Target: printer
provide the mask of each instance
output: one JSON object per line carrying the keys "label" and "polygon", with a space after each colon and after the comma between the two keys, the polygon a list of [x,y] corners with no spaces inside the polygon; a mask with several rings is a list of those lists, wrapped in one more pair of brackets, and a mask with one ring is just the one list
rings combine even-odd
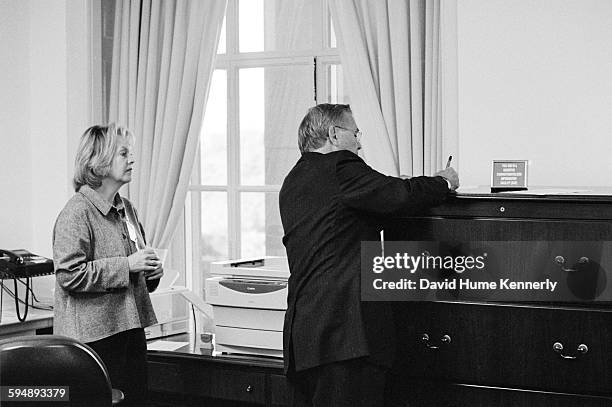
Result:
{"label": "printer", "polygon": [[215,352],[283,357],[283,329],[284,317],[287,306],[287,284],[289,276],[289,269],[286,257],[267,256],[258,258],[213,262],[210,273],[212,277],[206,278],[206,302],[212,306],[215,325]]}

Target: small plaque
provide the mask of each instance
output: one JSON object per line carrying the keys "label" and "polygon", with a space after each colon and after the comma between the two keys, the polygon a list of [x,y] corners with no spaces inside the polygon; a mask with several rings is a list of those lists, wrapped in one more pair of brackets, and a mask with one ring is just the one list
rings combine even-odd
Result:
{"label": "small plaque", "polygon": [[493,160],[492,165],[491,192],[516,191],[523,190],[527,190],[528,160]]}

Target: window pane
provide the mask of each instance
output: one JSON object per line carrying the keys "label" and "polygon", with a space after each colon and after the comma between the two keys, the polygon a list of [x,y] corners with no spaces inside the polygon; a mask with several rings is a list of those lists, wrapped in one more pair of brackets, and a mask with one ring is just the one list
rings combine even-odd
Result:
{"label": "window pane", "polygon": [[342,103],[346,104],[350,103],[349,98],[347,94],[345,94],[345,86],[343,73],[342,66],[338,64],[331,64],[328,68],[328,73],[330,81],[330,87],[329,92],[330,98],[329,103]]}
{"label": "window pane", "polygon": [[240,128],[241,184],[246,185],[280,185],[285,176],[298,159],[297,134],[298,127],[308,108],[314,104],[313,89],[313,67],[306,65],[294,65],[244,69],[240,70]]}
{"label": "window pane", "polygon": [[278,206],[278,193],[266,193],[246,192],[241,194],[241,257],[255,257],[265,255],[286,256],[285,251],[282,241],[283,231]]}
{"label": "window pane", "polygon": [[217,52],[217,54],[225,54],[226,52],[226,17],[224,17],[221,30],[219,42]]}
{"label": "window pane", "polygon": [[207,263],[211,261],[228,258],[228,223],[227,192],[211,192],[205,191],[200,193],[201,201],[201,235],[200,244],[201,262],[202,270],[208,268]]}
{"label": "window pane", "polygon": [[319,21],[315,21],[317,14],[316,10],[320,2],[309,0],[239,0],[239,52],[251,52],[312,49],[316,42],[315,37],[323,26]]}
{"label": "window pane", "polygon": [[334,22],[333,24],[333,20],[330,16],[329,20],[330,40],[330,48],[336,48],[337,46],[336,36]]}
{"label": "window pane", "polygon": [[227,185],[227,78],[226,71],[217,69],[213,74],[211,86],[205,112],[201,136],[200,135],[201,177],[201,183],[205,185]]}
{"label": "window pane", "polygon": [[241,168],[241,183],[245,185],[264,185],[264,162],[265,158],[264,151],[264,122],[265,118],[264,95],[264,68],[241,69],[239,74],[240,92],[240,146]]}
{"label": "window pane", "polygon": [[264,50],[264,0],[239,0],[239,52],[255,52]]}

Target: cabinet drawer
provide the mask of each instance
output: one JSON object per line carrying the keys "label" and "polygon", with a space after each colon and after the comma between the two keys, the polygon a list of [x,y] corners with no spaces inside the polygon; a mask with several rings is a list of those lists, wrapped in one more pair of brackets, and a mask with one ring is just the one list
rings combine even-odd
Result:
{"label": "cabinet drawer", "polygon": [[493,199],[471,199],[467,197],[452,200],[444,204],[429,210],[427,214],[431,216],[454,217],[486,217],[506,219],[520,218],[525,219],[554,219],[607,220],[612,219],[612,207],[608,201],[595,202],[595,200],[584,200],[571,202],[566,200],[556,202],[550,199],[538,199],[533,197],[525,199],[505,199],[499,196]]}
{"label": "cabinet drawer", "polygon": [[[454,303],[429,303],[411,304],[405,303],[397,306],[399,365],[410,376],[471,384],[586,394],[612,395],[612,312],[494,305],[485,305]],[[562,344],[563,349],[554,349],[556,343]]]}
{"label": "cabinet drawer", "polygon": [[183,393],[184,391],[183,375],[179,364],[157,362],[153,361],[149,361],[147,365],[148,367],[148,386],[151,391],[175,393]]}
{"label": "cabinet drawer", "polygon": [[419,241],[423,240],[446,241],[505,241],[558,241],[562,240],[573,241],[590,241],[609,240],[612,235],[612,224],[608,219],[600,220],[587,220],[581,221],[570,219],[557,220],[547,219],[499,219],[484,217],[480,218],[413,218],[395,219],[385,227],[385,240],[412,240]]}
{"label": "cabinet drawer", "polygon": [[232,369],[217,368],[213,369],[199,369],[193,371],[192,382],[189,387],[190,389],[189,393],[193,395],[218,399],[238,401],[260,404],[265,404],[265,387],[266,377],[265,373],[251,372]]}
{"label": "cabinet drawer", "polygon": [[[385,295],[393,300],[418,299],[453,300],[457,301],[540,302],[591,306],[595,303],[612,303],[612,284],[608,285],[608,281],[612,281],[612,241],[450,241],[385,241],[385,252],[388,257],[407,255],[423,260],[409,272],[399,266],[391,271],[395,274],[389,280],[406,278],[421,290],[380,290],[372,295]],[[439,290],[424,289],[423,281],[440,284]],[[444,259],[455,259],[457,264],[448,266]],[[361,284],[372,285],[367,277]],[[371,278],[380,278],[376,273]]]}
{"label": "cabinet drawer", "polygon": [[[515,241],[511,242],[486,242],[482,250],[487,251],[487,243],[490,248],[485,270],[472,272],[468,275],[460,276],[476,280],[497,282],[501,288],[501,281],[520,282],[550,282],[551,285],[544,289],[526,290],[526,291],[502,289],[491,290],[481,295],[479,299],[497,300],[513,302],[520,301],[541,301],[562,303],[585,306],[598,302],[612,302],[612,285],[607,284],[612,278],[612,241]],[[477,291],[463,290],[462,294],[472,295]],[[554,290],[550,288],[555,283]]]}

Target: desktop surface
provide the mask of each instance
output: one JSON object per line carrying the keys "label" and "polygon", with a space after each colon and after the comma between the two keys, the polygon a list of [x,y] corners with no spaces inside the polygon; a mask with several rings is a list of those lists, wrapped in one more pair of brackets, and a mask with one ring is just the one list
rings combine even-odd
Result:
{"label": "desktop surface", "polygon": [[[239,365],[260,366],[258,367],[277,369],[282,373],[283,365],[283,359],[279,358],[262,356],[235,354],[220,354],[215,352],[214,349],[207,349],[201,348],[196,344],[195,335],[191,333],[185,333],[148,340],[148,355],[160,355],[171,356],[179,358],[186,358],[205,359],[213,363],[226,363]],[[177,347],[171,350],[165,349],[151,349],[153,344],[157,342],[162,342],[171,343]],[[182,346],[178,347],[180,343],[184,343]]]}
{"label": "desktop surface", "polygon": [[24,335],[31,335],[35,334],[37,330],[53,328],[53,311],[30,308],[26,318],[23,322],[19,321],[14,307],[4,307],[0,317],[0,337]]}
{"label": "desktop surface", "polygon": [[597,200],[608,201],[612,200],[612,188],[599,186],[565,186],[561,187],[543,186],[531,186],[526,190],[498,192],[491,192],[490,186],[468,186],[460,187],[456,192],[456,198],[469,198],[473,199],[478,198],[498,199],[502,198],[515,199],[526,199],[537,200],[542,199],[566,201],[576,200],[580,201],[589,200]]}

